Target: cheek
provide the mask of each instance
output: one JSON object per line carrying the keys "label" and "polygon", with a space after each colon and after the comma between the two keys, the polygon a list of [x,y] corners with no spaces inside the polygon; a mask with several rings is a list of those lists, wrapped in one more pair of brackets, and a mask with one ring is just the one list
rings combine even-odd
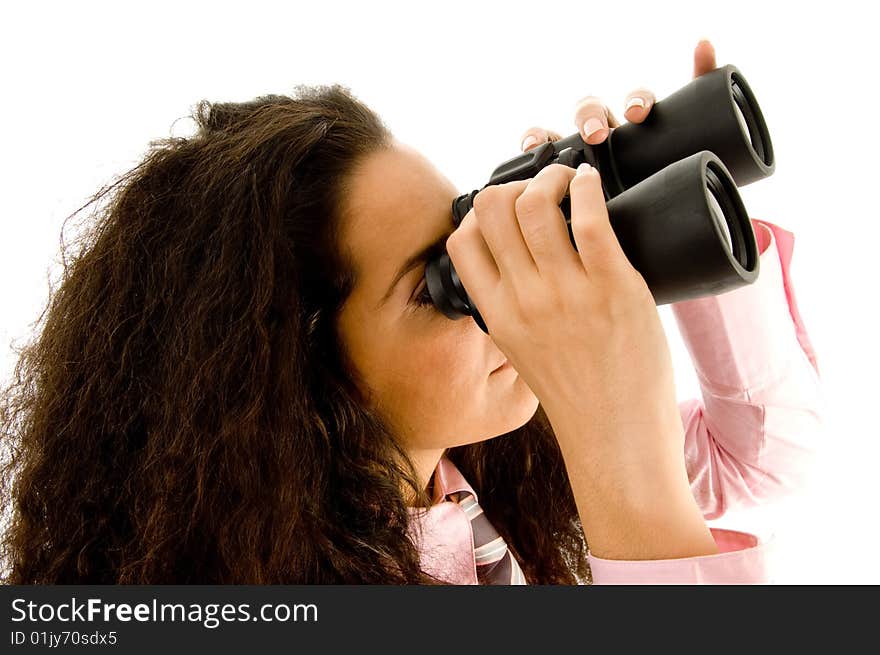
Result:
{"label": "cheek", "polygon": [[415,433],[434,427],[448,426],[457,413],[449,410],[456,408],[463,413],[483,396],[486,374],[484,370],[487,351],[483,332],[468,329],[463,320],[445,322],[437,327],[396,339],[390,344],[392,351],[386,351],[384,359],[387,364],[381,374],[383,403],[392,409],[400,423]]}
{"label": "cheek", "polygon": [[397,386],[411,398],[422,398],[437,401],[443,401],[444,409],[448,409],[450,397],[471,388],[476,381],[476,371],[484,357],[484,346],[452,325],[446,325],[441,329],[404,340],[399,340],[397,346],[399,350],[395,359],[399,362]]}

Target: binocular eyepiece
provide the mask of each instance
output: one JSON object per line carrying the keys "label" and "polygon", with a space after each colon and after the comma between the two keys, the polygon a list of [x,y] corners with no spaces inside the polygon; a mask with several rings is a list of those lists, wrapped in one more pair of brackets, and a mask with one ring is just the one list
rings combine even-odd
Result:
{"label": "binocular eyepiece", "polygon": [[[643,123],[628,123],[613,129],[605,141],[597,145],[585,144],[579,132],[555,142],[545,143],[498,165],[486,186],[531,178],[545,166],[555,163],[576,167],[586,161],[599,170],[611,226],[629,262],[642,275],[657,305],[723,293],[756,281],[759,271],[757,243],[752,225],[737,188],[771,175],[776,167],[767,125],[752,91],[737,68],[729,64],[701,76],[654,105]],[[425,273],[427,289],[436,308],[450,319],[471,316],[485,333],[489,330],[461,282],[446,252],[428,262]],[[472,207],[479,189],[455,198],[451,206],[456,226]],[[560,205],[572,243],[576,247],[571,229],[570,198],[566,195]]]}

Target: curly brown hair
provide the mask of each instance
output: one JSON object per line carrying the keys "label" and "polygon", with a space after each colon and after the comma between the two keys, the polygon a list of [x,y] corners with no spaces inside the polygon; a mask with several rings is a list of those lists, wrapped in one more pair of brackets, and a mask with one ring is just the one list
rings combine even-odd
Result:
{"label": "curly brown hair", "polygon": [[[353,168],[366,156],[389,145],[392,135],[382,120],[342,85],[327,86],[297,86],[294,96],[268,95],[243,103],[198,103],[192,115],[199,127],[192,137],[154,140],[140,164],[100,190],[72,216],[93,205],[87,229],[71,244],[62,239],[63,275],[38,320],[36,334],[18,354],[12,379],[0,397],[4,451],[0,493],[7,515],[2,547],[3,583],[182,584],[442,583],[420,570],[418,553],[407,532],[409,517],[404,490],[411,489],[418,505],[430,505],[429,491],[419,486],[415,468],[386,422],[367,408],[336,330],[336,315],[356,282],[338,247],[340,210]],[[527,424],[505,435],[448,450],[448,455],[478,492],[484,511],[513,550],[531,584],[590,582],[585,541],[562,456],[541,407]]]}

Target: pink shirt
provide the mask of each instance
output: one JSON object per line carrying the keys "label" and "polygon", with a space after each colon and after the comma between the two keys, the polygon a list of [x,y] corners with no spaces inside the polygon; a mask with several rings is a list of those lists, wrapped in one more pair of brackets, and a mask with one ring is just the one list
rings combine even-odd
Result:
{"label": "pink shirt", "polygon": [[[673,303],[671,308],[698,375],[702,396],[679,403],[685,435],[684,455],[692,492],[706,519],[719,518],[728,508],[753,506],[781,497],[800,488],[806,480],[822,428],[821,409],[823,405],[816,356],[799,314],[789,272],[795,235],[771,223],[752,219],[759,245],[761,273],[753,284],[716,296]],[[629,561],[601,559],[587,553],[594,584],[684,583],[769,583],[767,560],[769,544],[752,534],[710,527],[720,552],[713,555],[674,559]],[[452,462],[444,455],[435,470],[433,506],[429,508],[410,508],[411,536],[419,549],[423,569],[458,584],[478,584],[470,522],[457,503],[444,500],[447,493],[466,490],[479,497]]]}

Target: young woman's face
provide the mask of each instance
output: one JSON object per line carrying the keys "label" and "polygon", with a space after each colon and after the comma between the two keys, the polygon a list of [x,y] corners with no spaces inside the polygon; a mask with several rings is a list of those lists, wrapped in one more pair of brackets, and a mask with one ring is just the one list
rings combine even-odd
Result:
{"label": "young woman's face", "polygon": [[460,192],[427,159],[407,145],[394,141],[391,149],[372,154],[353,173],[351,193],[346,197],[341,242],[354,265],[358,282],[342,310],[339,325],[341,337],[356,368],[369,388],[365,390],[373,407],[394,426],[415,458],[423,460],[430,472],[444,448],[475,442],[503,434],[525,424],[536,412],[539,401],[510,365],[493,373],[506,357],[470,317],[450,321],[430,304],[417,305],[418,297],[428,298],[424,284],[425,261],[419,261],[394,284],[397,274],[411,257],[438,240],[442,244],[454,228],[450,204]]}

